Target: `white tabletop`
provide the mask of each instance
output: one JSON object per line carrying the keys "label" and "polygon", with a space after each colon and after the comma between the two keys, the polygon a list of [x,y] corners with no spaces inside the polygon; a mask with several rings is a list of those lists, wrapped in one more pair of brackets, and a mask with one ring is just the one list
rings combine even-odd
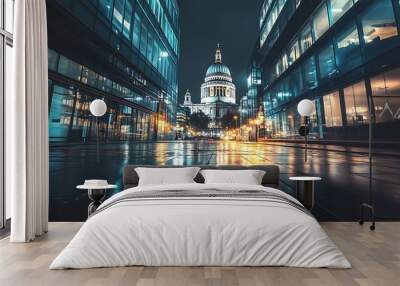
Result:
{"label": "white tabletop", "polygon": [[294,177],[290,177],[289,179],[293,181],[319,181],[323,179],[320,177],[303,176],[296,176]]}
{"label": "white tabletop", "polygon": [[77,189],[84,190],[105,190],[117,188],[117,185],[113,185],[99,186],[82,185],[80,185],[76,187]]}

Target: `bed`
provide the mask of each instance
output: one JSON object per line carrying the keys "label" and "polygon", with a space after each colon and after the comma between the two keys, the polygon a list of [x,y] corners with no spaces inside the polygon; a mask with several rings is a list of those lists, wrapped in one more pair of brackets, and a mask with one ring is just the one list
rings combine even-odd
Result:
{"label": "bed", "polygon": [[255,169],[265,171],[261,185],[229,184],[204,184],[204,179],[200,173],[195,178],[195,183],[146,186],[138,186],[139,178],[135,170],[137,166],[125,166],[123,176],[124,190],[105,201],[99,208],[84,224],[73,239],[51,264],[50,269],[91,268],[97,267],[146,266],[270,266],[350,268],[350,264],[343,254],[330,239],[312,215],[294,198],[279,190],[279,167],[270,165],[245,167],[239,166],[199,166],[202,170],[207,169],[234,170]]}

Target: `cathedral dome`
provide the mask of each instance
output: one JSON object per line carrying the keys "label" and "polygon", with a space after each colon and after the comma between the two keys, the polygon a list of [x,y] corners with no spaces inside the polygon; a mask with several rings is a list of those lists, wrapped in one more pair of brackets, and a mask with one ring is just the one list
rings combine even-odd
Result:
{"label": "cathedral dome", "polygon": [[225,65],[221,63],[214,63],[216,64],[212,64],[208,69],[206,75],[206,77],[222,75],[223,76],[231,77],[231,74],[229,68]]}
{"label": "cathedral dome", "polygon": [[230,81],[232,81],[232,79],[230,70],[227,66],[222,63],[222,56],[220,47],[218,44],[215,56],[215,62],[211,65],[208,68],[206,74],[206,81],[218,79]]}
{"label": "cathedral dome", "polygon": [[204,82],[201,86],[201,104],[213,104],[217,102],[231,104],[236,104],[236,88],[233,82],[232,78],[231,73],[228,67],[222,63],[222,56],[220,47],[218,44],[215,56],[215,61],[207,70]]}

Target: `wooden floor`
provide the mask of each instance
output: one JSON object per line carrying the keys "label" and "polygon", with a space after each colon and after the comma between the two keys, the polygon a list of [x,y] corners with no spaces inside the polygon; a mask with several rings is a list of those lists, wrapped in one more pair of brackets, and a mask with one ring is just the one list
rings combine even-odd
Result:
{"label": "wooden floor", "polygon": [[208,285],[245,286],[278,285],[347,285],[380,285],[385,286],[400,285],[400,223],[378,223],[376,232],[369,231],[368,226],[360,226],[356,223],[322,223],[323,227],[344,253],[353,265],[353,269],[347,270],[323,269],[307,269],[276,267],[186,267],[167,268],[159,267],[138,267],[103,269],[52,271],[47,269],[54,257],[58,254],[80,227],[81,223],[51,223],[48,235],[30,244],[10,244],[7,238],[0,241],[0,285],[5,286],[27,285],[31,286],[40,285],[70,286],[81,285],[128,285],[145,286],[164,285],[169,286],[192,285],[204,286]]}

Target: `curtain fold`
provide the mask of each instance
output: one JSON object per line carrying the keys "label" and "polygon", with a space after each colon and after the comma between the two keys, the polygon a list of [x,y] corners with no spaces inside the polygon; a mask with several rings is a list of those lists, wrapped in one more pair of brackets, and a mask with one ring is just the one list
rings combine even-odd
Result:
{"label": "curtain fold", "polygon": [[48,85],[47,28],[45,0],[20,0],[15,2],[15,16],[14,49],[13,94],[6,101],[6,162],[7,166],[6,179],[6,187],[11,189],[11,242],[28,242],[46,232],[48,228]]}

